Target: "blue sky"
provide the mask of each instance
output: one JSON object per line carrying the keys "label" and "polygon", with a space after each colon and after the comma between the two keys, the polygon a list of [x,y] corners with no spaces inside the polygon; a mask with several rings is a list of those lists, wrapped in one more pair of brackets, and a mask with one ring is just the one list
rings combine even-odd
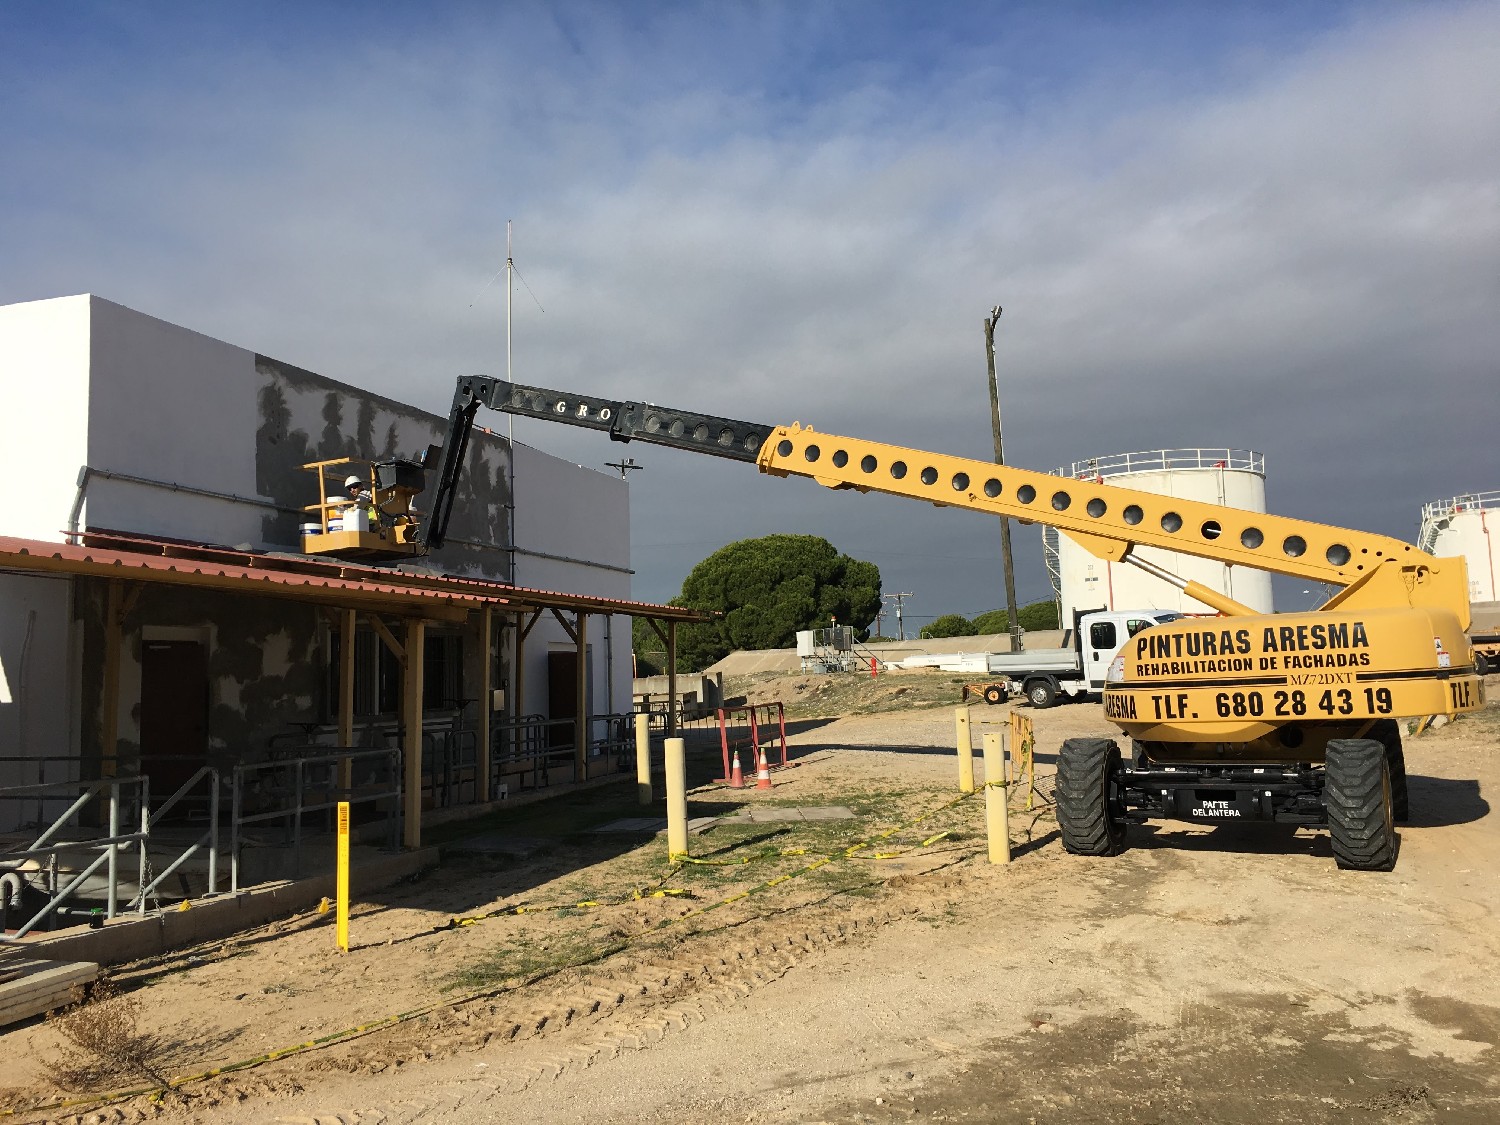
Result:
{"label": "blue sky", "polygon": [[[994,302],[1006,306],[998,345],[1010,460],[1037,469],[1122,450],[1218,444],[1265,451],[1271,510],[1411,538],[1422,501],[1500,485],[1493,455],[1500,353],[1500,6],[1489,4],[85,4],[14,3],[0,10],[0,302],[88,291],[211,335],[441,412],[457,373],[503,369],[501,266],[506,218],[516,220],[516,260],[541,305],[517,293],[516,378],[984,457],[989,447],[980,320]],[[665,600],[696,561],[730,539],[773,531],[813,531],[882,566],[888,589],[914,590],[913,617],[982,612],[1001,602],[994,522],[902,501],[841,495],[666,451],[630,451],[649,468],[632,479],[637,596]],[[592,466],[620,449],[530,423],[517,437]],[[1021,537],[1023,596],[1047,594],[1036,538]]]}

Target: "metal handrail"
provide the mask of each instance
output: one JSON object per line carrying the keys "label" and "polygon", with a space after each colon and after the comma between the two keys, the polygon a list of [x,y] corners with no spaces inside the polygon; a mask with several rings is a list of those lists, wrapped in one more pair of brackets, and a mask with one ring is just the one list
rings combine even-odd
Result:
{"label": "metal handrail", "polygon": [[1053,475],[1075,479],[1093,480],[1140,472],[1197,469],[1220,469],[1249,472],[1265,477],[1265,455],[1259,451],[1224,448],[1195,447],[1189,448],[1163,449],[1114,454],[1077,461],[1053,471]]}
{"label": "metal handrail", "polygon": [[1418,541],[1419,548],[1430,553],[1435,549],[1437,536],[1444,522],[1464,512],[1492,510],[1500,507],[1500,490],[1487,492],[1463,494],[1450,498],[1424,504],[1421,511],[1421,522]]}
{"label": "metal handrail", "polygon": [[[114,918],[118,910],[118,858],[120,848],[135,843],[139,849],[138,885],[145,883],[146,843],[149,832],[149,779],[143,776],[124,776],[88,782],[58,782],[0,788],[0,799],[31,800],[56,790],[62,793],[56,800],[65,800],[81,784],[84,790],[72,800],[67,809],[26,848],[14,849],[3,854],[6,860],[47,856],[50,870],[56,871],[56,855],[63,850],[73,851],[100,848],[101,854],[59,889],[54,885],[49,890],[50,900],[12,934],[5,934],[0,926],[0,941],[20,941],[56,910],[79,886],[102,866],[107,865],[106,918]],[[50,843],[90,801],[108,793],[106,835]],[[141,813],[141,829],[132,833],[121,833],[122,789],[135,788],[138,794],[136,801]],[[144,894],[140,899],[140,912],[144,913]]]}
{"label": "metal handrail", "polygon": [[[300,876],[302,824],[306,814],[335,811],[340,801],[363,805],[392,798],[395,815],[389,818],[390,845],[393,849],[399,839],[402,805],[402,787],[401,750],[394,748],[369,750],[346,749],[312,756],[235,766],[233,773],[231,827],[231,893],[237,893],[240,886],[240,860],[242,828],[247,825],[272,821],[290,821],[288,832],[293,849],[294,875]],[[336,768],[347,761],[352,776],[355,763],[373,760],[388,761],[392,778],[391,788],[361,794],[356,786],[346,790],[322,780],[310,780],[309,775]],[[291,773],[291,805],[249,815],[244,812],[247,778],[278,773]],[[304,799],[309,793],[326,798],[309,805]]]}

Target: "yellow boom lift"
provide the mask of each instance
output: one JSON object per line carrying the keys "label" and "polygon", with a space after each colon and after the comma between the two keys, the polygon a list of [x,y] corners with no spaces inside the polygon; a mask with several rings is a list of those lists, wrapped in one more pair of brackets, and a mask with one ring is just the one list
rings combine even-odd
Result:
{"label": "yellow boom lift", "polygon": [[[1056,795],[1062,841],[1073,854],[1113,855],[1123,847],[1127,822],[1167,819],[1213,822],[1257,820],[1327,827],[1339,867],[1389,871],[1397,860],[1396,823],[1407,816],[1406,778],[1398,718],[1474,711],[1483,704],[1483,687],[1466,634],[1470,616],[1464,560],[1436,557],[1389,537],[830,434],[802,425],[768,425],[473,377],[458,380],[431,520],[421,532],[430,547],[442,544],[475,413],[480,406],[607,432],[616,441],[638,440],[752,463],[770,476],[805,476],[830,489],[881,492],[1054,526],[1099,558],[1133,564],[1178,587],[1223,615],[1162,623],[1134,635],[1112,666],[1103,692],[1105,714],[1131,741],[1128,762],[1114,738],[1068,738],[1060,749]],[[1135,556],[1137,546],[1157,547],[1340,587],[1322,607],[1308,612],[1266,615]]]}

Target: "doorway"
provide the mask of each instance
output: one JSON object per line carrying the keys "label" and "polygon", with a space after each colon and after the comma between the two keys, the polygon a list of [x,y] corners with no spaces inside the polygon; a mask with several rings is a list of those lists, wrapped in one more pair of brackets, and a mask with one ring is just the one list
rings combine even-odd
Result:
{"label": "doorway", "polygon": [[175,640],[146,640],[142,641],[140,731],[141,769],[149,780],[152,803],[159,806],[207,762],[209,691],[207,645],[197,641]]}

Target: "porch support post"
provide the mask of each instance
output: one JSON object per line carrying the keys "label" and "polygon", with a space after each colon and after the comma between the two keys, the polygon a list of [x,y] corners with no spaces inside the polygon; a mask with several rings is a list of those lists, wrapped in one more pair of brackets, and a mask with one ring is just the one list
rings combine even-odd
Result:
{"label": "porch support post", "polygon": [[404,846],[414,849],[420,846],[422,805],[423,698],[425,633],[425,619],[409,618],[406,624],[404,649],[406,656],[403,671],[403,707],[402,720],[405,732],[404,747],[403,814]]}
{"label": "porch support post", "polygon": [[575,778],[579,781],[588,780],[588,746],[590,726],[588,711],[588,696],[587,615],[581,608],[575,615],[576,658],[577,670],[575,729]]}
{"label": "porch support post", "polygon": [[679,703],[676,666],[677,660],[677,621],[674,619],[667,622],[667,665],[669,697],[666,727],[666,736],[671,737],[676,735],[678,727],[678,711]]}
{"label": "porch support post", "polygon": [[123,579],[107,579],[106,592],[102,709],[100,729],[101,752],[101,777],[114,777],[117,772],[120,685],[119,678],[124,590]]}
{"label": "porch support post", "polygon": [[[356,610],[346,609],[339,613],[340,647],[339,680],[338,747],[348,750],[353,744],[354,691],[355,687]],[[348,757],[340,758],[338,769],[338,787],[345,795],[340,799],[346,799],[352,784],[352,764]]]}
{"label": "porch support post", "polygon": [[494,664],[494,645],[493,612],[489,605],[484,605],[479,614],[481,646],[478,733],[478,765],[480,788],[476,803],[484,803],[491,799],[493,791],[493,771],[491,738]]}

